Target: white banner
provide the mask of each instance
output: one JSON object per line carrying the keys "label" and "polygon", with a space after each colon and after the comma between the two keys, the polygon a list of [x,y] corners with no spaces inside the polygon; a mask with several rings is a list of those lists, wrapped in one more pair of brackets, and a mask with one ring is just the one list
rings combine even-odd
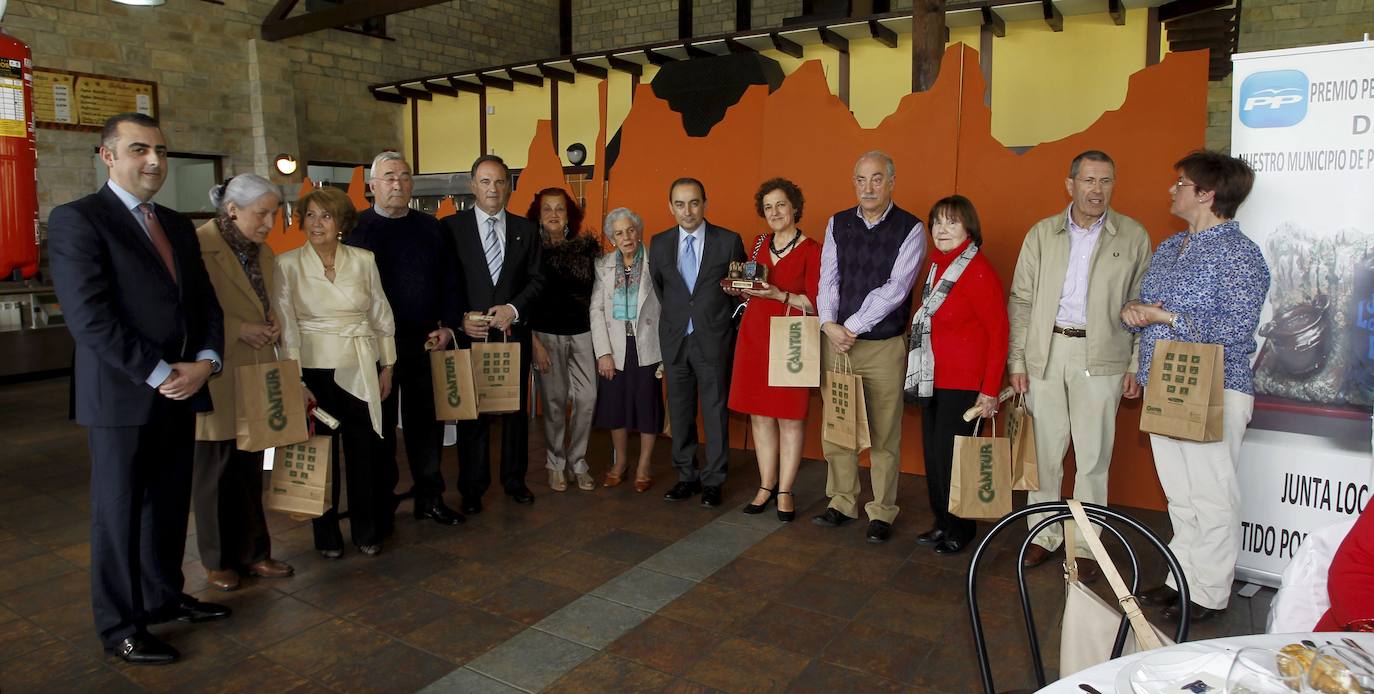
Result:
{"label": "white banner", "polygon": [[[1291,411],[1368,416],[1374,397],[1374,126],[1374,43],[1368,42],[1233,55],[1232,154],[1249,162],[1256,172],[1255,186],[1237,216],[1243,231],[1260,246],[1271,270],[1271,288],[1261,318],[1255,372],[1257,408],[1276,405]],[[1358,514],[1369,498],[1371,465],[1369,449],[1313,436],[1252,430],[1245,437],[1239,470],[1243,506],[1238,577],[1274,586],[1306,533]]]}

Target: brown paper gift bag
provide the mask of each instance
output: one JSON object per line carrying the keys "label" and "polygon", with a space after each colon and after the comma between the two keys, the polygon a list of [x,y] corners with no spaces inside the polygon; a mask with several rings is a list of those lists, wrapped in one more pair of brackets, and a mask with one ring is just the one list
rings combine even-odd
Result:
{"label": "brown paper gift bag", "polygon": [[1013,402],[1013,406],[1008,412],[1006,421],[1012,465],[1012,489],[1022,491],[1039,491],[1038,463],[1032,415],[1026,406],[1024,394],[1020,394]]}
{"label": "brown paper gift bag", "polygon": [[979,420],[972,436],[956,436],[952,464],[948,512],[965,519],[997,520],[1012,511],[1010,451],[1008,439],[996,437],[993,419],[994,430],[991,437],[978,437]]}
{"label": "brown paper gift bag", "polygon": [[854,374],[847,355],[841,354],[834,359],[831,369],[827,370],[822,391],[823,401],[823,441],[851,450],[860,451],[871,446],[866,411],[862,389],[862,378]]}
{"label": "brown paper gift bag", "polygon": [[319,517],[332,507],[331,452],[332,439],[328,436],[314,436],[301,443],[278,447],[275,452],[268,491],[265,503],[267,509]]}
{"label": "brown paper gift bag", "polygon": [[475,420],[478,416],[477,403],[470,350],[458,350],[430,351],[430,358],[434,406],[437,421]]}
{"label": "brown paper gift bag", "polygon": [[818,317],[803,314],[791,316],[791,305],[784,315],[770,318],[768,386],[777,387],[818,387],[820,383],[820,326]]}
{"label": "brown paper gift bag", "polygon": [[521,390],[524,386],[520,374],[521,349],[519,342],[504,341],[498,343],[474,342],[470,351],[472,372],[477,400],[477,412],[481,414],[501,414],[519,411]]}
{"label": "brown paper gift bag", "polygon": [[241,365],[235,369],[236,446],[239,450],[253,452],[299,443],[309,438],[301,372],[298,362],[290,359],[270,362]]}
{"label": "brown paper gift bag", "polygon": [[1160,340],[1156,342],[1141,414],[1140,431],[1198,442],[1221,441],[1223,425],[1224,354],[1222,345]]}

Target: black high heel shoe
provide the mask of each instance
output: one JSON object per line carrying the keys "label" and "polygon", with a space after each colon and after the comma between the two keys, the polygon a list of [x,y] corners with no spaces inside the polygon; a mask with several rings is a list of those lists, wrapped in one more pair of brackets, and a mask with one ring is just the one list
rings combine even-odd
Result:
{"label": "black high heel shoe", "polygon": [[762,504],[755,504],[751,503],[744,506],[742,510],[743,513],[752,515],[762,513],[776,497],[776,490],[763,487],[759,489],[769,492],[769,495]]}
{"label": "black high heel shoe", "polygon": [[[779,508],[776,511],[779,521],[786,523],[793,521],[795,517],[795,509],[790,511],[784,511]],[[793,496],[792,492],[788,491],[780,491],[775,493],[778,496],[784,495]]]}

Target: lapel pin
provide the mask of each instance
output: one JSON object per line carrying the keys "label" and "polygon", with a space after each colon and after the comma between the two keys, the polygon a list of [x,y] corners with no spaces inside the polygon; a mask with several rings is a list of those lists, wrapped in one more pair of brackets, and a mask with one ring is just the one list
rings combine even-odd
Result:
{"label": "lapel pin", "polygon": [[1117,252],[1113,252],[1113,257],[1119,257],[1121,253]]}

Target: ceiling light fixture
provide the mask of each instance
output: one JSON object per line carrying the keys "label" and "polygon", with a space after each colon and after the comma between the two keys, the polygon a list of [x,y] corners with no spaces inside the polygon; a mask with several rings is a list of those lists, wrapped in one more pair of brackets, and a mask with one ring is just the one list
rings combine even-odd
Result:
{"label": "ceiling light fixture", "polygon": [[275,160],[275,167],[279,173],[285,176],[289,176],[295,173],[298,167],[297,161],[290,154],[282,153],[277,156]]}

